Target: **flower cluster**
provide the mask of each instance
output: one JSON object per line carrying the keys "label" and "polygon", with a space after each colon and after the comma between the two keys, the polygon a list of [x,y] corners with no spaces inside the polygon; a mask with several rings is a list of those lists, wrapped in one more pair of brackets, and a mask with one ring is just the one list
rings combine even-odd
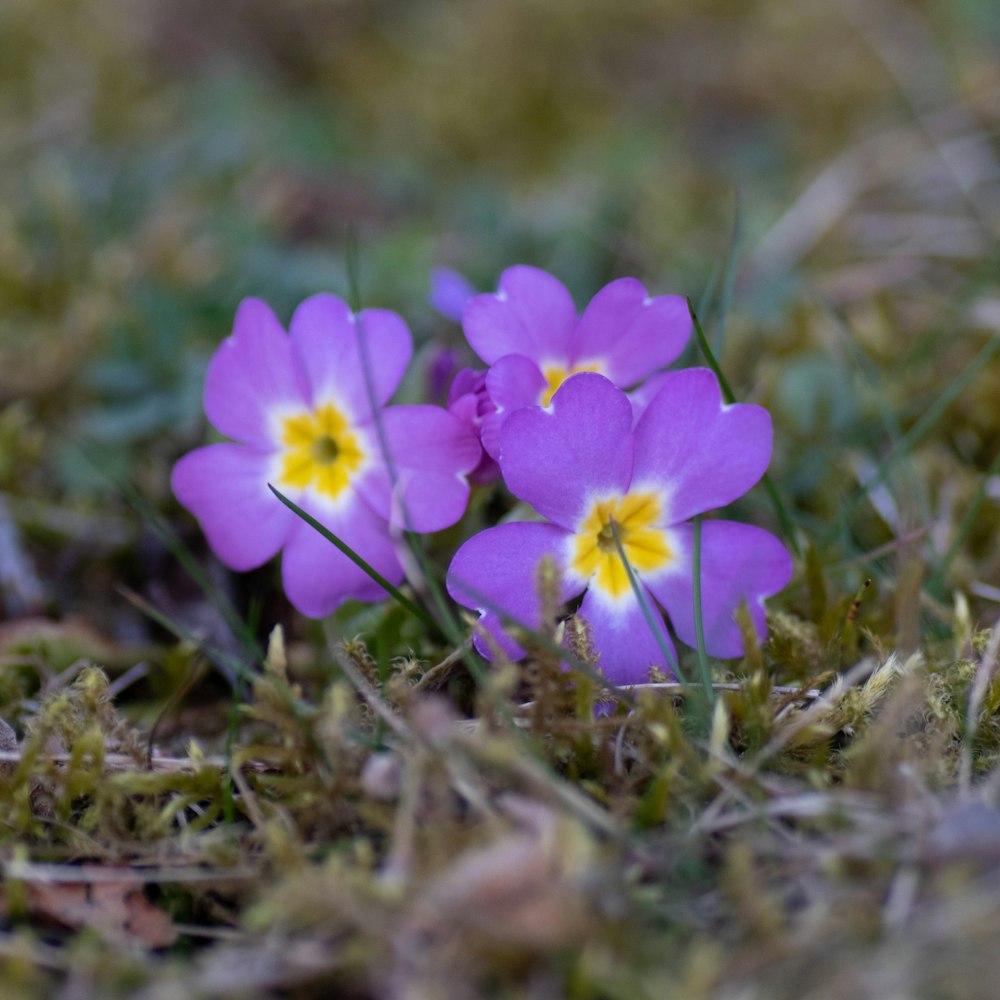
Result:
{"label": "flower cluster", "polygon": [[375,601],[383,595],[378,584],[273,496],[271,484],[326,526],[394,586],[404,581],[400,531],[434,532],[458,522],[466,508],[470,485],[501,477],[512,494],[535,509],[541,520],[500,524],[467,540],[455,554],[445,581],[454,600],[480,614],[475,646],[489,659],[498,649],[517,659],[524,652],[506,626],[538,627],[541,611],[535,575],[546,555],[559,569],[564,602],[583,597],[578,609],[606,677],[619,684],[645,680],[654,666],[665,671],[666,630],[657,641],[644,618],[644,606],[663,608],[678,639],[695,644],[694,589],[699,586],[706,651],[721,658],[741,655],[742,637],[734,612],[744,602],[759,633],[765,632],[764,600],[791,579],[791,561],[781,542],[762,529],[724,520],[708,520],[702,525],[700,575],[692,573],[693,518],[734,501],[762,477],[771,453],[771,419],[760,406],[723,403],[715,375],[704,368],[662,372],[683,350],[692,329],[687,303],[676,296],[650,297],[640,282],[626,277],[605,286],[578,317],[571,295],[555,277],[523,265],[503,272],[497,293],[478,295],[452,272],[437,278],[434,304],[461,320],[469,344],[488,367],[457,372],[445,407],[388,405],[409,363],[413,343],[404,320],[385,309],[353,312],[334,295],[314,295],[295,310],[287,334],[265,303],[247,299],[237,313],[233,333],[212,356],[203,399],[209,420],[228,441],[199,448],[176,463],[172,482],[176,496],[199,520],[214,551],[227,566],[246,571],[282,552],[282,578],[289,600],[307,616],[324,616],[348,599]]}

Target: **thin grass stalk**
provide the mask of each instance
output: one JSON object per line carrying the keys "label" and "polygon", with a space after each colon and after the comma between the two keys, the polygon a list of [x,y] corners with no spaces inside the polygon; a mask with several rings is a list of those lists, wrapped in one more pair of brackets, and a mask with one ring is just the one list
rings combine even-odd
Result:
{"label": "thin grass stalk", "polygon": [[678,659],[668,639],[665,635],[660,621],[650,605],[648,598],[633,569],[623,546],[618,526],[612,517],[609,522],[618,555],[624,567],[632,590],[640,607],[645,621],[667,664],[682,683],[688,683],[681,670]]}
{"label": "thin grass stalk", "polygon": [[718,307],[719,312],[715,320],[714,351],[716,356],[720,356],[723,349],[727,320],[734,293],[735,281],[743,243],[743,220],[740,190],[737,186],[734,190],[734,207],[733,222],[727,256],[723,273],[723,278]]}
{"label": "thin grass stalk", "polygon": [[438,625],[423,609],[392,584],[335,534],[272,485],[268,483],[268,488],[285,506],[337,548],[365,573],[401,606],[416,618],[431,629],[438,630]]}
{"label": "thin grass stalk", "polygon": [[703,624],[701,560],[702,520],[701,516],[695,516],[693,524],[692,551],[692,582],[693,604],[697,656],[705,694],[710,706],[714,703],[715,693],[712,682],[711,670],[706,651]]}

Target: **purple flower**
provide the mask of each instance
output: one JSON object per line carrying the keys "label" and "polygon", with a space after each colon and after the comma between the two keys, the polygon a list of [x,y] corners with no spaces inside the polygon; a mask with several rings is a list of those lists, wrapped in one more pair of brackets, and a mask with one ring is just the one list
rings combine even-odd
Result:
{"label": "purple flower", "polygon": [[[482,421],[489,415],[495,413],[496,409],[486,390],[486,371],[465,368],[459,371],[452,382],[447,402],[447,409],[466,424],[475,435],[481,446]],[[482,447],[480,461],[469,477],[471,482],[481,484],[497,479],[500,474],[499,465]]]}
{"label": "purple flower", "polygon": [[[581,373],[564,382],[547,408],[531,407],[511,414],[501,433],[500,467],[511,492],[534,507],[545,521],[504,524],[481,532],[461,546],[448,570],[447,587],[457,602],[481,612],[477,648],[489,658],[492,652],[484,630],[512,658],[523,656],[523,648],[503,629],[497,609],[531,628],[541,621],[535,575],[540,559],[549,554],[562,572],[564,602],[584,594],[579,614],[586,622],[604,674],[616,684],[647,680],[651,666],[670,669],[641,612],[613,538],[612,519],[642,589],[664,609],[679,639],[695,646],[692,569],[692,517],[736,500],[762,477],[770,458],[772,441],[771,420],[764,408],[746,404],[723,405],[717,380],[708,369],[689,369],[664,374],[660,390],[633,427],[633,409],[626,394],[601,375]],[[742,636],[733,614],[744,599],[760,635],[767,628],[762,599],[781,590],[791,578],[792,562],[781,541],[760,528],[723,520],[707,520],[702,525],[701,585],[704,634],[708,654],[721,658],[742,655]]]}
{"label": "purple flower", "polygon": [[489,367],[485,385],[496,412],[482,418],[482,440],[486,451],[495,458],[499,457],[500,428],[512,412],[526,406],[547,405],[564,380],[577,372],[598,372],[625,389],[673,361],[681,353],[690,335],[692,324],[686,300],[678,296],[650,297],[641,283],[633,278],[618,279],[604,287],[592,300],[580,318],[568,291],[556,278],[534,267],[516,266],[503,271],[497,293],[474,296],[465,306],[462,322],[470,346]]}
{"label": "purple flower", "polygon": [[[405,576],[394,539],[401,526],[428,533],[452,525],[464,513],[469,488],[464,476],[479,460],[480,448],[473,434],[455,417],[434,405],[384,407],[402,378],[413,351],[409,329],[397,314],[376,308],[354,315],[343,301],[331,295],[316,295],[303,302],[294,313],[287,335],[267,304],[251,298],[240,303],[232,335],[219,346],[207,370],[203,403],[211,424],[232,441],[199,448],[180,459],[173,469],[172,486],[179,501],[198,518],[216,555],[235,571],[258,567],[283,549],[282,578],[288,598],[303,614],[321,618],[349,598],[372,602],[385,596],[379,587],[339,551],[283,505],[268,491],[269,482],[334,532],[394,585]],[[378,413],[392,462],[387,462],[379,442]]]}

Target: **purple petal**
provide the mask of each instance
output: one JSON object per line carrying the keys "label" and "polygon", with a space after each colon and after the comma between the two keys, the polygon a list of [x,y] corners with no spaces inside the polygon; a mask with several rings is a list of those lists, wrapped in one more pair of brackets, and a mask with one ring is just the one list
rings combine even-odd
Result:
{"label": "purple petal", "polygon": [[[472,431],[480,445],[480,460],[469,474],[469,481],[478,485],[497,479],[501,473],[495,459],[483,448],[483,421],[497,411],[486,390],[485,384],[486,370],[464,369],[456,375],[449,393],[447,409]],[[499,442],[498,433],[492,435],[498,450]]]}
{"label": "purple petal", "polygon": [[[345,302],[333,295],[321,294],[306,299],[295,311],[290,326],[291,340],[295,354],[310,388],[313,406],[329,400],[345,408],[354,420],[367,420],[371,412],[365,369],[366,360],[369,367],[376,405],[384,405],[396,389],[404,374],[412,353],[412,341],[408,328],[400,316],[387,310],[364,310],[355,317]],[[361,336],[367,349],[362,353]]]}
{"label": "purple petal", "polygon": [[[702,610],[706,650],[710,656],[725,658],[743,656],[742,636],[734,617],[740,602],[746,601],[757,632],[763,638],[766,632],[766,619],[763,603],[764,598],[778,593],[791,579],[793,568],[792,560],[784,546],[775,536],[758,527],[722,520],[702,522],[701,573]],[[692,525],[676,526],[672,531],[680,549],[674,571],[657,577],[645,577],[644,582],[666,610],[678,637],[692,647],[696,646],[691,563]]]}
{"label": "purple petal", "polygon": [[[292,604],[304,615],[315,618],[325,617],[347,599],[372,602],[386,597],[384,590],[337,548],[305,522],[298,520],[285,547],[282,562],[282,578],[285,591]],[[386,522],[368,508],[356,493],[349,502],[336,511],[312,498],[304,498],[300,505],[339,537],[391,583],[397,585],[402,582],[404,573]]]}
{"label": "purple petal", "polygon": [[487,372],[485,386],[490,398],[497,408],[501,410],[511,411],[538,404],[547,384],[545,378],[535,362],[524,356],[511,354],[498,359]]}
{"label": "purple petal", "polygon": [[626,493],[631,479],[633,452],[631,406],[625,394],[600,374],[582,373],[569,378],[556,393],[549,408],[531,407],[511,413],[501,432],[500,467],[510,490],[547,518],[568,529],[574,529],[590,507],[595,496]]}
{"label": "purple petal", "polygon": [[476,296],[466,304],[462,322],[469,344],[486,363],[491,364],[506,354],[520,354],[539,362],[550,359],[561,362],[566,359],[570,339],[576,320],[575,306],[567,290],[556,278],[534,267],[519,265],[503,271],[497,293]]}
{"label": "purple petal", "polygon": [[294,515],[271,494],[267,485],[275,471],[275,455],[227,442],[200,448],[182,457],[173,468],[171,479],[172,489],[180,503],[198,519],[211,547],[221,561],[234,570],[244,571],[263,564],[280,549],[297,521]]}
{"label": "purple petal", "polygon": [[204,391],[204,406],[208,419],[219,432],[238,441],[265,447],[274,446],[276,429],[271,414],[275,409],[302,408],[307,402],[307,386],[298,373],[288,337],[270,308],[262,301],[250,298],[240,303],[234,322],[233,333],[220,344],[212,358],[207,370]]}
{"label": "purple petal", "polygon": [[453,269],[444,267],[433,268],[431,275],[431,289],[428,302],[431,307],[447,318],[457,322],[461,321],[465,305],[476,293],[474,288],[465,276]]}
{"label": "purple petal", "polygon": [[[622,685],[648,682],[650,668],[654,666],[667,673],[672,672],[644,617],[639,603],[632,591],[616,599],[610,600],[593,587],[584,597],[579,614],[586,621],[594,649],[598,654],[598,667],[611,682]],[[666,626],[660,618],[661,635],[670,650],[674,651]],[[653,600],[646,596],[655,616],[659,617],[659,612]]]}
{"label": "purple petal", "polygon": [[[519,659],[525,651],[505,632],[499,610],[525,627],[536,628],[540,625],[540,602],[537,591],[537,566],[544,555],[551,555],[559,567],[563,567],[567,533],[551,524],[516,522],[490,528],[472,537],[459,548],[448,570],[446,584],[449,593],[461,605],[481,612],[480,626],[489,632],[509,657]],[[488,641],[478,634],[475,640],[477,649],[489,659],[493,658]],[[580,592],[580,587],[573,588],[564,581],[563,601],[569,600]]]}
{"label": "purple petal", "polygon": [[666,372],[661,372],[651,376],[636,388],[629,391],[628,395],[633,407],[633,426],[635,426],[651,402],[663,387],[665,382],[672,373]]}
{"label": "purple petal", "polygon": [[501,475],[499,466],[495,460],[483,449],[480,461],[474,469],[470,472],[468,477],[471,484],[478,485],[482,485],[496,481]]}
{"label": "purple petal", "polygon": [[395,475],[394,485],[388,469],[382,468],[361,480],[358,485],[373,509],[397,526],[420,532],[433,532],[449,526],[461,518],[467,505],[469,489],[465,474],[476,468],[482,457],[481,447],[472,430],[458,418],[441,408],[429,404],[388,407],[381,416],[390,458],[388,463]]}
{"label": "purple petal", "polygon": [[495,408],[494,412],[482,415],[481,434],[484,448],[493,459],[498,459],[500,448],[500,431],[510,413],[528,406],[537,405],[546,386],[546,380],[534,362],[520,355],[508,355],[499,359],[486,373],[485,386],[488,397]]}
{"label": "purple petal", "polygon": [[678,523],[692,516],[732,502],[752,487],[762,477],[771,456],[772,432],[770,415],[762,407],[746,404],[723,406],[717,378],[709,369],[689,369],[665,374],[662,388],[648,406],[635,428],[635,469],[632,481],[640,485],[649,482],[661,485],[670,499],[668,523]]}
{"label": "purple petal", "polygon": [[619,386],[628,387],[675,360],[684,348],[690,336],[692,323],[686,300],[678,296],[649,297],[643,285],[634,278],[622,278],[607,285],[595,296],[584,313],[573,335],[571,350],[573,364],[599,358],[603,363],[602,371]]}
{"label": "purple petal", "polygon": [[487,369],[462,368],[456,373],[450,387],[447,400],[447,406],[449,407],[462,397],[475,395],[484,389]]}

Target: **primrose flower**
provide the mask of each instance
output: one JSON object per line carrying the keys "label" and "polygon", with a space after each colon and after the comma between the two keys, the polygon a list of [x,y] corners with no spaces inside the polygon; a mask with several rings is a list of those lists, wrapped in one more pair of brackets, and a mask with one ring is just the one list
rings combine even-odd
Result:
{"label": "primrose flower", "polygon": [[462,321],[467,341],[489,368],[484,385],[494,409],[482,417],[481,432],[483,447],[494,458],[499,458],[500,430],[510,413],[527,406],[547,406],[558,388],[570,375],[581,372],[600,372],[621,388],[632,387],[679,356],[690,335],[692,324],[686,300],[678,296],[649,297],[643,285],[633,277],[612,281],[595,296],[579,319],[571,295],[559,280],[536,268],[520,265],[503,271],[497,292],[475,296],[465,305]]}
{"label": "primrose flower", "polygon": [[[492,640],[513,659],[525,652],[503,627],[503,615],[531,628],[541,621],[536,575],[540,560],[548,554],[560,570],[564,603],[584,594],[578,615],[587,623],[600,668],[612,682],[627,684],[647,680],[650,668],[671,669],[645,620],[617,547],[614,530],[651,608],[663,607],[678,638],[690,646],[696,645],[693,602],[691,518],[737,499],[762,477],[771,456],[772,432],[768,411],[750,404],[723,405],[715,374],[704,368],[664,373],[660,389],[633,427],[633,408],[626,394],[601,375],[584,373],[571,377],[556,391],[548,407],[530,407],[511,414],[500,433],[500,468],[512,493],[533,506],[545,521],[505,523],[472,537],[457,552],[446,575],[449,592],[461,604],[481,612],[475,646],[490,659]],[[705,520],[702,525],[700,575],[704,636],[708,654],[724,658],[742,655],[742,636],[733,614],[744,600],[759,635],[767,628],[762,598],[779,592],[791,578],[792,562],[782,543],[764,529],[724,520]]]}
{"label": "primrose flower", "polygon": [[397,314],[372,308],[355,315],[340,298],[323,294],[306,299],[295,311],[287,335],[268,305],[251,298],[239,305],[232,334],[215,352],[206,375],[203,406],[212,425],[232,441],[204,446],[182,457],[173,468],[172,487],[179,501],[199,520],[213,550],[225,565],[240,571],[259,566],[283,549],[282,580],[291,603],[309,617],[325,616],[347,598],[372,602],[385,596],[379,586],[328,541],[288,509],[267,489],[270,483],[332,531],[394,585],[405,575],[394,538],[401,526],[425,533],[452,525],[465,511],[469,488],[464,476],[479,461],[480,445],[462,421],[438,407],[426,405],[384,407],[402,378],[412,353],[411,333]]}

